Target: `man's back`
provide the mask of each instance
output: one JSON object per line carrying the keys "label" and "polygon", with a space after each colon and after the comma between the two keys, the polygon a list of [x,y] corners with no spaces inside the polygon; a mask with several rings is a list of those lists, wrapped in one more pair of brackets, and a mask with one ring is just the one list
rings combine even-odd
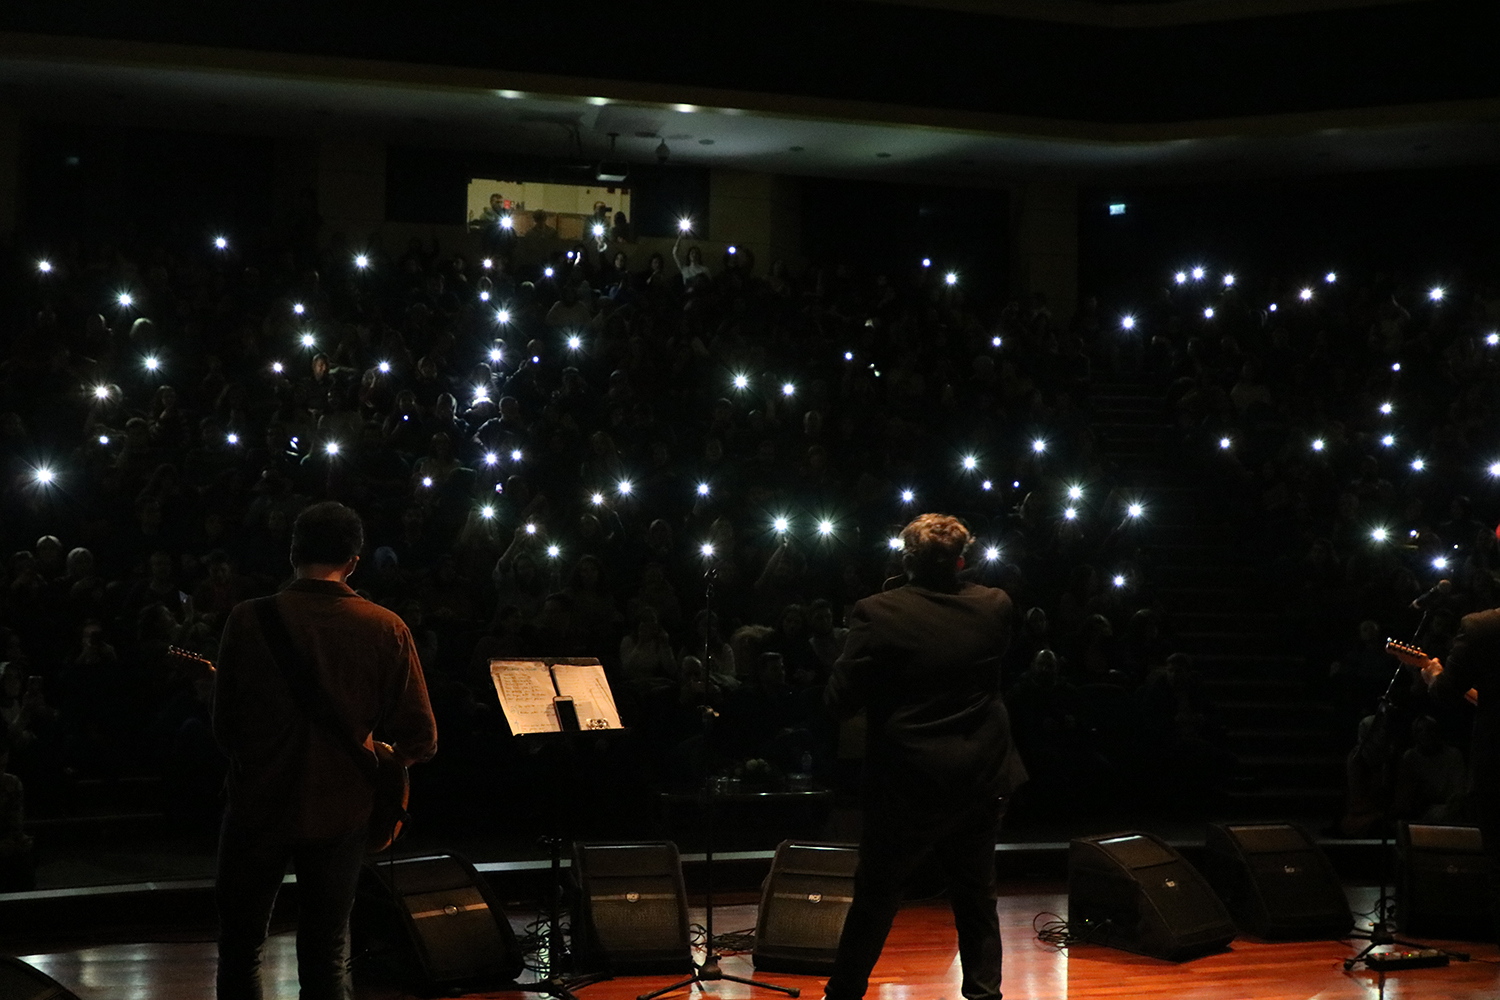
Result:
{"label": "man's back", "polygon": [[1011,603],[1004,591],[968,583],[948,592],[911,584],[861,601],[855,606],[844,651],[834,668],[826,696],[831,708],[846,714],[865,706],[868,711],[867,773],[870,787],[885,803],[905,805],[928,801],[955,801],[954,797],[1009,792],[1002,765],[1010,748],[1009,720],[1000,693],[1000,663],[1011,636]]}
{"label": "man's back", "polygon": [[[272,659],[252,601],[236,606],[226,625],[218,668],[214,714],[215,735],[232,760],[230,788],[232,806],[259,816],[268,827],[284,835],[309,838],[338,836],[363,824],[371,811],[371,786],[337,736],[309,722]],[[357,596],[344,584],[320,580],[298,580],[275,599],[300,658],[313,669],[335,707],[345,739],[352,744],[378,731],[408,763],[429,758],[435,750],[435,732],[422,674],[409,631],[398,616]]]}

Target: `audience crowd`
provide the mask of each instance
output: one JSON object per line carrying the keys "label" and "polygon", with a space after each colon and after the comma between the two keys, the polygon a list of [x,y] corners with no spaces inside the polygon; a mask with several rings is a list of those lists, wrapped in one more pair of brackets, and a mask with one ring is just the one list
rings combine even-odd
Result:
{"label": "audience crowd", "polygon": [[[413,241],[400,250],[333,239],[320,253],[79,243],[45,262],[12,261],[30,291],[0,368],[0,450],[7,559],[0,605],[0,706],[10,764],[36,806],[63,810],[78,780],[159,774],[167,812],[210,827],[223,769],[208,727],[208,669],[173,647],[212,659],[226,611],[287,582],[290,523],[305,504],[336,498],[364,515],[369,546],[350,585],[404,617],[416,637],[439,718],[441,754],[415,776],[428,810],[462,820],[513,801],[537,802],[557,776],[508,736],[487,667],[495,657],[598,657],[631,733],[589,759],[602,802],[695,783],[707,771],[773,787],[806,773],[843,788],[859,765],[859,724],[828,721],[819,698],[853,602],[899,580],[898,528],[925,509],[961,515],[980,538],[966,573],[1011,592],[1020,615],[1004,681],[1033,786],[1023,795],[1034,815],[1067,815],[1126,800],[1191,801],[1244,778],[1202,671],[1173,645],[1175,611],[1151,573],[1171,539],[1153,533],[1151,484],[1172,481],[1219,508],[1252,580],[1297,622],[1298,684],[1330,711],[1329,736],[1347,750],[1394,671],[1380,640],[1417,624],[1408,603],[1443,574],[1453,589],[1425,623],[1424,646],[1440,656],[1462,610],[1497,604],[1497,550],[1486,471],[1500,451],[1490,414],[1500,388],[1500,349],[1487,339],[1500,308],[1487,291],[1436,298],[1386,279],[1267,286],[1255,295],[1220,273],[1166,280],[1127,310],[1086,299],[1072,317],[1053,317],[1044,298],[976,308],[965,290],[983,279],[923,265],[888,274],[758,263],[746,248],[707,267],[695,246],[681,267],[630,244],[559,246],[539,264],[519,264],[503,239],[470,256]],[[1461,722],[1401,682],[1394,709],[1378,713],[1349,759],[1350,782],[1377,820],[1450,803]],[[1150,386],[1162,399],[1164,480],[1124,463],[1092,413],[1106,381]],[[0,856],[28,851],[18,826],[0,826]],[[21,786],[0,785],[1,824]]]}

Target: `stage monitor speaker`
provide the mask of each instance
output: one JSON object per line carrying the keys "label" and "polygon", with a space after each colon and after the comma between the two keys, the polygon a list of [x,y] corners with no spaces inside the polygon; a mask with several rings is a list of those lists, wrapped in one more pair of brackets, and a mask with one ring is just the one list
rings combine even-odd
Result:
{"label": "stage monitor speaker", "polygon": [[2,957],[0,961],[0,1000],[79,1000],[78,996],[26,962],[14,957]]}
{"label": "stage monitor speaker", "polygon": [[580,891],[573,921],[573,945],[586,968],[611,972],[679,972],[692,968],[686,897],[679,853],[675,844],[668,842],[604,843],[579,842],[574,844],[573,867]]}
{"label": "stage monitor speaker", "polygon": [[1176,961],[1222,949],[1235,937],[1235,928],[1226,909],[1199,872],[1167,844],[1149,833],[1125,832],[1072,840],[1069,853],[1069,930],[1091,942]]}
{"label": "stage monitor speaker", "polygon": [[1481,833],[1478,827],[1424,824],[1400,822],[1397,833],[1398,870],[1396,892],[1397,929],[1404,934],[1467,940],[1491,940],[1494,932],[1487,900],[1488,863],[1482,847]]}
{"label": "stage monitor speaker", "polygon": [[486,882],[469,862],[451,855],[436,855],[367,863],[363,873],[352,926],[358,938],[356,952],[386,961],[395,977],[418,986],[421,992],[444,991],[458,986],[511,982],[523,969],[523,957],[508,918]]}
{"label": "stage monitor speaker", "polygon": [[1208,827],[1205,873],[1241,930],[1268,939],[1342,938],[1353,926],[1353,917],[1338,875],[1320,847],[1301,827],[1289,824],[1213,824]]}
{"label": "stage monitor speaker", "polygon": [[764,883],[757,916],[753,960],[757,969],[825,974],[833,966],[839,940],[852,898],[858,853],[856,845],[836,843],[785,841],[777,845],[769,876]]}

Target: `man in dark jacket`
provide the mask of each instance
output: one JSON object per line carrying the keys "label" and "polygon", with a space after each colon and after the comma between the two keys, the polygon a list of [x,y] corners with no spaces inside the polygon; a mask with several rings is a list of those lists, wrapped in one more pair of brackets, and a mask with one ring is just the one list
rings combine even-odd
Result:
{"label": "man in dark jacket", "polygon": [[[348,925],[375,798],[368,771],[374,767],[373,735],[392,743],[395,758],[406,765],[429,759],[436,751],[436,730],[422,671],[410,632],[398,616],[358,596],[344,582],[357,566],[364,536],[359,514],[341,504],[327,501],[308,508],[295,521],[290,554],[297,578],[274,599],[302,667],[310,670],[333,704],[337,727],[312,722],[274,658],[254,602],[243,602],[231,610],[222,639],[215,680],[213,718],[215,738],[229,758],[228,799],[219,848],[216,895],[221,920],[217,985],[219,1000],[260,1000],[260,958],[273,906],[289,861],[296,867],[300,907],[297,947],[301,996],[307,1000],[348,1000],[350,996]],[[350,749],[370,754],[367,769]]]}
{"label": "man in dark jacket", "polygon": [[1004,591],[959,580],[971,534],[957,518],[925,513],[902,529],[907,585],[857,602],[843,653],[834,666],[824,698],[834,712],[846,716],[864,708],[868,718],[864,797],[865,817],[853,900],[841,936],[835,966],[824,993],[831,1000],[862,998],[911,874],[927,855],[935,853],[948,879],[963,972],[962,995],[970,1000],[999,1000],[1002,952],[994,894],[994,853],[1003,800],[1026,776],[1012,745],[1008,715],[1000,694],[1000,664],[1012,632],[1012,604]]}
{"label": "man in dark jacket", "polygon": [[1431,659],[1421,673],[1436,698],[1456,705],[1462,698],[1477,706],[1470,749],[1470,789],[1488,862],[1487,874],[1491,909],[1498,939],[1500,939],[1500,607],[1463,616],[1445,664]]}

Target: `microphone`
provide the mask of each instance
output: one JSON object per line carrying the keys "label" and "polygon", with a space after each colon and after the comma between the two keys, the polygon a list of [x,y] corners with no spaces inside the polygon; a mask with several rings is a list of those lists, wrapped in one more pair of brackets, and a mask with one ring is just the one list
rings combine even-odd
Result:
{"label": "microphone", "polygon": [[1451,580],[1443,579],[1412,601],[1410,606],[1412,610],[1426,611],[1432,605],[1451,591],[1452,587]]}

